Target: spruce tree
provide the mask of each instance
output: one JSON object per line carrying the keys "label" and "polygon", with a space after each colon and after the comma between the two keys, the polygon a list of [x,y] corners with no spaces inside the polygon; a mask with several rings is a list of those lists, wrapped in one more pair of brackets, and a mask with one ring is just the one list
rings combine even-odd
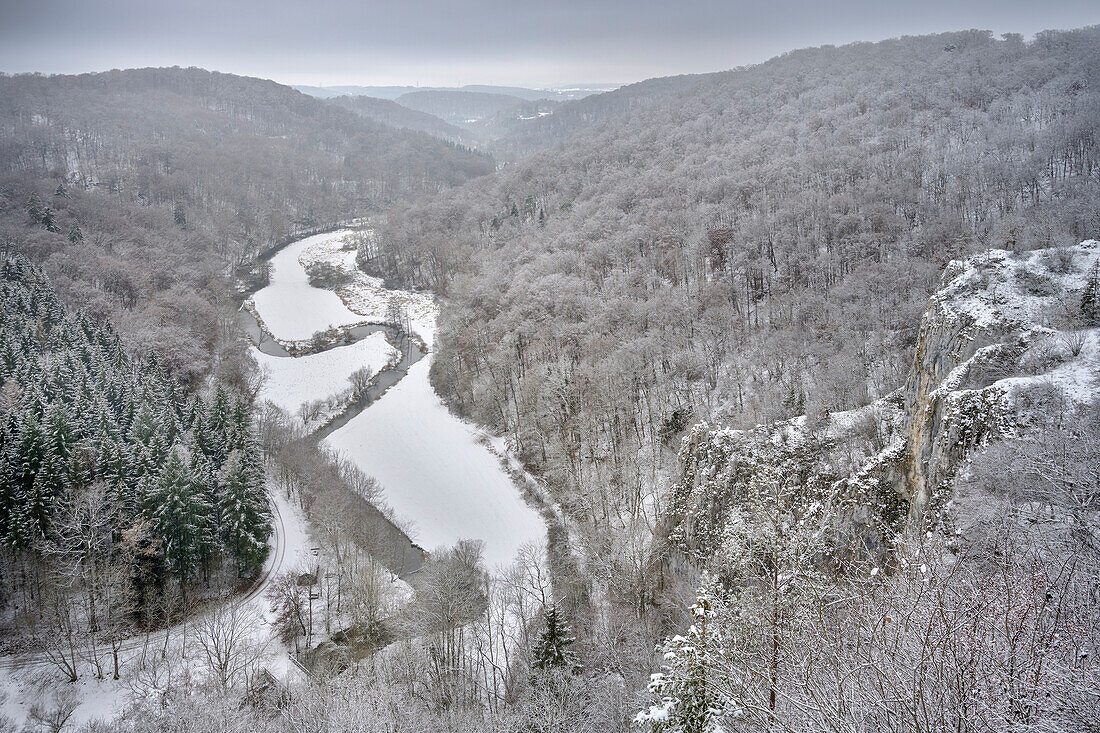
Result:
{"label": "spruce tree", "polygon": [[576,655],[567,648],[576,640],[571,635],[568,626],[560,617],[555,605],[549,605],[544,611],[544,617],[545,627],[536,642],[532,651],[534,667],[541,670],[560,668],[574,668],[576,664]]}
{"label": "spruce tree", "polygon": [[174,445],[169,452],[163,470],[146,500],[146,511],[153,521],[156,533],[163,539],[164,557],[183,589],[201,559],[204,543],[209,535],[210,508],[203,497],[196,492],[182,449]]}
{"label": "spruce tree", "polygon": [[16,488],[17,501],[23,505],[16,509],[24,519],[27,532],[44,532],[49,514],[49,503],[48,490],[38,478],[47,460],[46,438],[40,424],[32,412],[27,412],[20,427],[18,442],[15,447],[13,466],[13,478]]}
{"label": "spruce tree", "polygon": [[226,546],[235,559],[240,573],[246,573],[259,565],[267,555],[267,540],[271,533],[271,514],[264,483],[264,475],[258,452],[251,444],[246,450],[234,450],[227,457],[221,471],[219,485],[221,497],[220,512],[222,531]]}
{"label": "spruce tree", "polygon": [[712,691],[709,678],[716,673],[711,669],[720,650],[711,597],[703,590],[692,608],[693,623],[685,636],[678,635],[668,639],[658,650],[666,661],[662,672],[652,675],[649,690],[659,697],[659,701],[634,717],[635,724],[643,726],[648,725],[654,733],[717,733],[722,730],[720,720],[724,712],[723,706]]}
{"label": "spruce tree", "polygon": [[228,435],[230,431],[232,422],[232,408],[228,393],[219,385],[215,390],[214,398],[208,408],[206,420],[207,434],[209,442],[208,455],[216,468],[220,468],[229,452]]}
{"label": "spruce tree", "polygon": [[1081,301],[1080,307],[1083,320],[1086,326],[1093,327],[1100,326],[1100,262],[1096,262],[1091,268]]}
{"label": "spruce tree", "polygon": [[221,511],[219,490],[208,459],[199,451],[193,449],[189,466],[189,473],[193,495],[200,496],[205,506],[209,507],[207,520],[202,537],[197,542],[197,548],[204,568],[209,568],[217,545],[217,533],[221,523]]}

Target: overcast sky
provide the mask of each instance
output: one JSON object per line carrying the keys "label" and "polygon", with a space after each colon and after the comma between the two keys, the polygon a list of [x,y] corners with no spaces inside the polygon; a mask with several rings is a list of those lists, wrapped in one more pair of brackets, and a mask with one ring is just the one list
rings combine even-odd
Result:
{"label": "overcast sky", "polygon": [[886,0],[809,1],[769,0],[576,0],[531,2],[519,0],[0,0],[0,71],[66,73],[146,66],[193,66],[268,78],[291,84],[507,84],[542,87],[581,83],[623,83],[672,74],[714,71],[760,61],[794,48],[976,27],[1028,35],[1046,28],[1068,28],[1100,23],[1100,3],[1095,0],[917,0],[896,4]]}

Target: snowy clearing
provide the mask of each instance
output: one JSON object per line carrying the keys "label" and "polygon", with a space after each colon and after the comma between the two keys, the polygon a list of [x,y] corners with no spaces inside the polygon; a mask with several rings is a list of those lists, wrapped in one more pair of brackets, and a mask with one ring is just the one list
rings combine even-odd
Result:
{"label": "snowy clearing", "polygon": [[485,540],[485,560],[490,567],[512,561],[518,547],[527,542],[542,539],[546,530],[538,513],[526,504],[512,480],[502,467],[498,458],[480,441],[477,431],[451,414],[433,390],[428,379],[431,354],[413,366],[407,375],[377,402],[327,439],[328,446],[343,452],[364,471],[376,477],[385,488],[386,498],[400,516],[414,521],[418,544],[430,549],[466,538]]}
{"label": "snowy clearing", "polygon": [[252,354],[267,377],[259,398],[270,401],[294,415],[303,403],[338,395],[349,387],[348,377],[359,368],[368,367],[374,375],[384,368],[398,362],[401,356],[380,330],[350,345],[333,348],[317,353],[290,358],[267,355],[252,346]]}

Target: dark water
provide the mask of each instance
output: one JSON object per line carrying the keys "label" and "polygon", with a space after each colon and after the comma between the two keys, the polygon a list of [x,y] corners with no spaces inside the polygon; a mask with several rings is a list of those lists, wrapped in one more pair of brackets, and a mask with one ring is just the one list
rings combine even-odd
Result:
{"label": "dark water", "polygon": [[236,321],[241,330],[252,344],[265,354],[278,357],[291,357],[290,353],[278,342],[265,333],[252,313],[246,309],[242,308],[237,311]]}
{"label": "dark water", "polygon": [[311,437],[319,441],[327,437],[365,410],[390,387],[398,382],[408,373],[408,369],[425,355],[418,345],[403,334],[397,334],[395,339],[395,328],[381,326],[368,326],[374,329],[368,333],[384,329],[394,341],[402,356],[401,360],[396,366],[378,373],[374,378],[365,393],[358,399],[350,404],[345,411],[326,424],[315,430]]}

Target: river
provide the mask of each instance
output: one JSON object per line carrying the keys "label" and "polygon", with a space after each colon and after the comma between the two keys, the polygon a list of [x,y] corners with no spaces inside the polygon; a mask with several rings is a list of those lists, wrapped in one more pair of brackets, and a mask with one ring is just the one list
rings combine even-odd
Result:
{"label": "river", "polygon": [[[490,567],[510,562],[522,543],[544,541],[546,528],[539,514],[526,503],[485,436],[475,427],[449,413],[428,379],[432,353],[421,350],[419,344],[434,344],[434,305],[427,295],[385,290],[379,282],[362,275],[340,294],[310,286],[303,262],[321,259],[350,270],[354,265],[354,252],[340,247],[347,229],[297,240],[271,257],[271,283],[255,293],[250,301],[263,326],[243,314],[242,323],[267,360],[327,358],[322,378],[301,379],[307,362],[269,371],[269,380],[298,380],[293,384],[269,384],[266,389],[304,401],[329,398],[362,361],[378,373],[366,396],[319,427],[316,436],[377,479],[384,488],[385,498],[400,518],[411,523],[413,540],[427,549],[450,545],[460,539],[479,539],[485,542],[485,560]],[[293,357],[283,345],[307,340],[313,333],[331,327],[344,328],[357,325],[348,344],[333,347],[325,353]],[[404,339],[379,324],[385,320],[385,304],[395,295],[406,303],[413,339]],[[364,339],[382,340],[384,331],[395,344],[391,352],[369,346]]]}

